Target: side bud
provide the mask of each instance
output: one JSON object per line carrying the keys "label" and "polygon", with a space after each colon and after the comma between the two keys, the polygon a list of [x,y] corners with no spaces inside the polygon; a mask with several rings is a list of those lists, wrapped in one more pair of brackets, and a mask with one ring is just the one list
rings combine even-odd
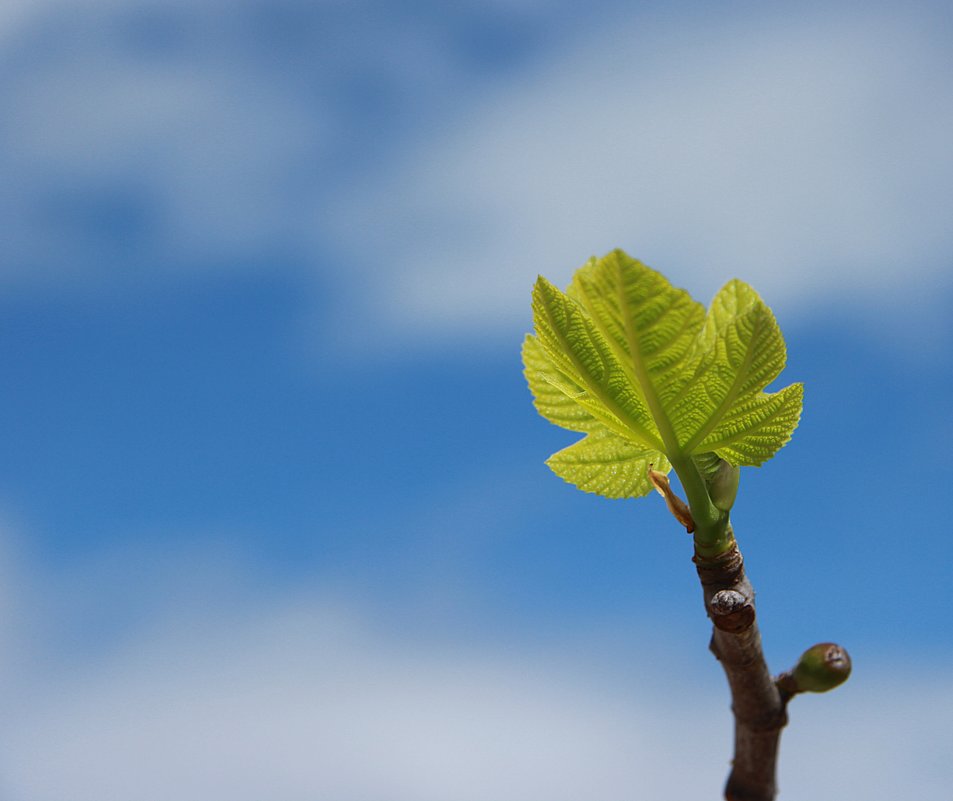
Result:
{"label": "side bud", "polygon": [[798,663],[791,674],[797,692],[825,692],[838,686],[848,679],[851,671],[851,661],[845,649],[835,643],[821,643],[813,646],[803,653]]}
{"label": "side bud", "polygon": [[720,510],[726,512],[730,511],[734,503],[739,485],[740,473],[740,467],[730,465],[727,461],[719,458],[717,466],[713,472],[706,480],[708,492],[713,504]]}

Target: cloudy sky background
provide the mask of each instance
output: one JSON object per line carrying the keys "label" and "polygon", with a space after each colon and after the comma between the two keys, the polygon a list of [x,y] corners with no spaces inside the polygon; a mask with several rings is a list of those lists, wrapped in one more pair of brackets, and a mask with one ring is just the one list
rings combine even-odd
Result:
{"label": "cloudy sky background", "polygon": [[953,704],[946,506],[950,486],[953,254],[953,14],[945,4],[646,4],[528,0],[454,4],[277,0],[30,0],[0,8],[0,422],[4,456],[0,463],[0,795],[11,801],[94,800],[554,801],[711,798],[727,774],[731,727],[725,683],[711,654],[688,542],[656,498],[616,503],[582,494],[551,476],[542,461],[572,438],[534,415],[517,358],[537,272],[563,284],[587,257],[621,245],[705,301],[730,276],[750,281],[774,308],[789,343],[788,380],[806,382],[806,411],[793,442],[765,469],[745,471],[734,523],[756,588],[769,662],[781,671],[814,641],[837,639],[853,653],[856,675],[832,696],[797,699],[782,749],[781,797],[947,798],[953,775],[945,746]]}

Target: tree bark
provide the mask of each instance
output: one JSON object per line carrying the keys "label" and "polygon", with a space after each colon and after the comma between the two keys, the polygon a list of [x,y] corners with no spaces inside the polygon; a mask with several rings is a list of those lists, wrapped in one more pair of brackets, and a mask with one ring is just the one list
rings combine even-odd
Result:
{"label": "tree bark", "polygon": [[734,542],[729,550],[715,557],[705,558],[696,554],[693,559],[702,585],[705,607],[713,626],[710,648],[723,667],[730,687],[735,724],[734,757],[724,793],[726,801],[773,801],[777,795],[776,766],[781,731],[787,722],[787,697],[782,695],[765,662],[756,617],[754,591],[744,572],[743,557]]}

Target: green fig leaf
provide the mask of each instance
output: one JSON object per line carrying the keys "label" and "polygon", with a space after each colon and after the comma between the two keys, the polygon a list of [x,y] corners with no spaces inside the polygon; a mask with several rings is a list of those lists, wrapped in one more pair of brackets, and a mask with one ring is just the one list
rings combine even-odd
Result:
{"label": "green fig leaf", "polygon": [[533,291],[534,335],[527,336],[523,348],[525,375],[540,415],[557,425],[586,434],[585,438],[552,456],[547,463],[561,477],[582,489],[610,497],[639,497],[652,489],[646,474],[649,466],[668,473],[672,462],[689,460],[707,481],[712,466],[723,460],[733,467],[759,465],[771,458],[790,438],[800,416],[804,388],[798,383],[771,394],[764,391],[784,367],[787,350],[773,313],[749,285],[733,279],[716,294],[708,313],[683,290],[674,287],[659,273],[618,250],[581,267],[565,294],[541,276]]}
{"label": "green fig leaf", "polygon": [[551,456],[546,463],[557,475],[582,490],[613,498],[641,497],[654,488],[649,480],[648,471],[651,467],[667,473],[671,467],[661,452],[647,450],[607,430],[603,429],[592,432],[583,439]]}

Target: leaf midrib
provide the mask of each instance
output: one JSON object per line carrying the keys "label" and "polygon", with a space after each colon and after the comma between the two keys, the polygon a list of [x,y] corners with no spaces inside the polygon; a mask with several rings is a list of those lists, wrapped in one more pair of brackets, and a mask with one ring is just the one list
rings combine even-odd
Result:
{"label": "leaf midrib", "polygon": [[754,357],[754,349],[753,344],[757,339],[765,322],[765,317],[761,314],[757,320],[746,350],[744,359],[727,394],[709,418],[707,423],[701,427],[685,446],[686,452],[692,453],[698,446],[717,426],[728,410],[735,402],[740,392],[740,387],[744,382]]}
{"label": "leaf midrib", "polygon": [[670,459],[680,453],[672,424],[661,404],[658,394],[645,364],[644,357],[639,346],[635,321],[625,295],[622,267],[617,261],[613,267],[615,273],[617,298],[634,371],[650,413],[655,421],[664,445],[664,450]]}
{"label": "leaf midrib", "polygon": [[[639,438],[639,443],[655,450],[663,450],[663,444],[659,442],[647,432],[642,431],[640,426],[635,426],[628,413],[597,386],[593,386],[584,378],[585,370],[566,337],[555,324],[550,300],[545,292],[540,292],[541,300],[549,320],[550,327],[562,345],[563,353],[568,355],[572,363],[587,389],[595,395],[627,428],[629,434]],[[567,302],[574,302],[568,298]]]}
{"label": "leaf midrib", "polygon": [[[564,397],[583,410],[594,422],[597,426],[601,426],[611,433],[640,446],[644,447],[645,443],[641,441],[635,441],[632,436],[632,431],[619,419],[617,424],[595,416],[578,398],[568,393],[565,388],[554,382],[543,370],[538,373],[542,380]],[[583,433],[590,434],[595,432],[581,429],[569,428],[568,429]],[[580,395],[592,391],[585,388],[581,388]],[[563,378],[576,383],[574,379],[563,374]],[[560,370],[557,366],[553,365],[553,369]],[[617,414],[612,415],[618,419]],[[612,409],[606,409],[611,413]]]}

